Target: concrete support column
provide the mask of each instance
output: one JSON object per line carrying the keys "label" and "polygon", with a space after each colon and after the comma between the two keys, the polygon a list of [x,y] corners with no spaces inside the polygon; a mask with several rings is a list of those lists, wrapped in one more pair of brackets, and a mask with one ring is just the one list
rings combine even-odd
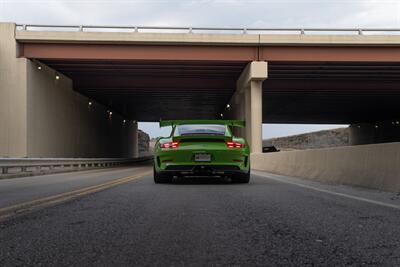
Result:
{"label": "concrete support column", "polygon": [[351,124],[349,131],[349,145],[359,145],[380,143],[393,142],[400,142],[400,121],[395,120],[393,121],[385,121],[377,123],[367,123]]}
{"label": "concrete support column", "polygon": [[138,131],[138,124],[139,123],[135,122],[133,128],[133,157],[135,158],[139,157],[139,148]]}
{"label": "concrete support column", "polygon": [[375,130],[372,125],[365,123],[361,123],[363,124],[352,125],[350,126],[349,131],[349,144],[351,145],[355,145],[370,144],[374,143]]}
{"label": "concrete support column", "polygon": [[257,81],[250,81],[249,86],[245,92],[245,122],[246,120],[245,136],[249,143],[251,148],[251,152],[256,153],[262,153],[262,81],[255,80]]}
{"label": "concrete support column", "polygon": [[[230,104],[230,108],[228,116],[229,119],[244,120],[245,120],[244,109],[244,92],[237,92],[234,96]],[[234,135],[236,136],[240,136],[244,137],[245,135],[245,129],[236,127],[233,127],[232,130]]]}
{"label": "concrete support column", "polygon": [[249,144],[252,153],[262,153],[262,83],[267,77],[267,62],[253,61],[247,65],[237,81],[237,89],[232,101],[235,109],[233,113],[234,119],[245,120],[246,126],[244,130],[240,130],[240,136],[245,137]]}
{"label": "concrete support column", "polygon": [[0,23],[0,157],[6,156],[9,157],[23,157],[27,156],[27,116],[28,112],[27,107],[27,59],[18,57],[19,46],[15,39],[16,24],[11,23]]}

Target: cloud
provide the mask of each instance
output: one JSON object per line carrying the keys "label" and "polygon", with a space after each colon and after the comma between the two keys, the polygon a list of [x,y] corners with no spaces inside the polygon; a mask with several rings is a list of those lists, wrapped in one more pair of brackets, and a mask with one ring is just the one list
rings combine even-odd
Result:
{"label": "cloud", "polygon": [[347,26],[351,25],[356,27],[373,28],[395,28],[400,26],[400,1],[364,1],[354,13],[350,16],[344,17],[340,22],[341,26]]}
{"label": "cloud", "polygon": [[174,26],[204,26],[227,27],[399,27],[400,1],[379,1],[365,0],[361,1],[323,0],[308,0],[300,1],[288,0],[272,1],[266,0],[262,1],[218,0],[188,1],[116,1],[94,0],[44,1],[0,0],[0,20],[22,23],[55,24],[141,25]]}

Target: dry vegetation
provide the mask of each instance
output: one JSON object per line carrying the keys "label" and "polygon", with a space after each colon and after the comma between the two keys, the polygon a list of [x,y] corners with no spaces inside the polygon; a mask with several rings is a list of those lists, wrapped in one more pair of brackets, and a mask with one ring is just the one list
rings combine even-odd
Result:
{"label": "dry vegetation", "polygon": [[345,146],[349,144],[349,128],[337,128],[339,129],[326,130],[284,137],[274,138],[263,140],[263,146],[270,146],[272,145],[281,150],[295,150],[302,149],[323,148],[330,147]]}

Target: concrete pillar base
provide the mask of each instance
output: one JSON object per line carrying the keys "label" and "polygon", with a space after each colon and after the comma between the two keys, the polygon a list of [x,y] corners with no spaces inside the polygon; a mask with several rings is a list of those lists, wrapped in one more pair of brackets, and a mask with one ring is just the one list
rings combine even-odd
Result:
{"label": "concrete pillar base", "polygon": [[248,89],[246,89],[245,98],[246,107],[245,111],[246,125],[246,132],[245,136],[249,143],[252,153],[262,153],[262,81],[256,80],[258,81],[251,81]]}
{"label": "concrete pillar base", "polygon": [[267,62],[254,61],[249,63],[242,73],[237,82],[237,90],[230,103],[233,106],[229,116],[233,119],[245,120],[246,124],[245,129],[235,130],[234,134],[238,133],[240,137],[245,137],[249,144],[252,153],[262,153],[262,83],[267,77]]}
{"label": "concrete pillar base", "polygon": [[133,131],[133,157],[135,158],[139,157],[139,148],[138,131],[138,123],[136,122],[134,122]]}

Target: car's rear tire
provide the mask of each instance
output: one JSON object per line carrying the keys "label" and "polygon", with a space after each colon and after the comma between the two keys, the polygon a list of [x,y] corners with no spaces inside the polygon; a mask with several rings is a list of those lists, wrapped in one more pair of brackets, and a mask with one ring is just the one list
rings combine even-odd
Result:
{"label": "car's rear tire", "polygon": [[249,171],[247,173],[238,175],[232,178],[233,182],[238,183],[249,183],[250,179],[250,168]]}
{"label": "car's rear tire", "polygon": [[153,166],[153,175],[154,181],[156,184],[163,183],[167,183],[171,182],[171,178],[165,175],[161,175],[161,174],[157,172],[155,166]]}

